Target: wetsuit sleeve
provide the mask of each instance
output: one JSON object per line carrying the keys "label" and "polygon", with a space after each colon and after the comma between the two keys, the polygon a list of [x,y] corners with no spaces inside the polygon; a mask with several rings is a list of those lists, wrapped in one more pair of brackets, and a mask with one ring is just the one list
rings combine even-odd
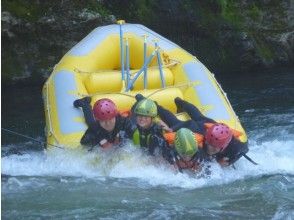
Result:
{"label": "wetsuit sleeve", "polygon": [[186,112],[191,118],[193,120],[197,122],[198,123],[215,123],[215,121],[214,120],[203,115],[197,107],[190,103],[184,100],[180,100],[182,99],[178,100],[177,99],[177,103],[181,106],[182,110]]}
{"label": "wetsuit sleeve", "polygon": [[177,127],[177,129],[181,127],[182,123],[182,121],[177,118],[173,113],[159,105],[157,105],[158,113],[159,116],[161,120],[167,124],[168,126],[172,128],[173,127]]}
{"label": "wetsuit sleeve", "polygon": [[85,133],[81,139],[80,143],[84,146],[91,147],[93,147],[98,144],[98,140],[96,138],[95,134],[92,129],[88,128]]}
{"label": "wetsuit sleeve", "polygon": [[155,149],[158,148],[159,148],[162,153],[164,148],[165,149],[167,147],[167,143],[163,136],[162,132],[163,132],[161,127],[159,125],[155,125],[152,130],[150,136],[150,140],[148,142],[148,149],[150,154],[153,155],[154,155]]}
{"label": "wetsuit sleeve", "polygon": [[226,157],[230,159],[228,161],[230,165],[234,163],[238,160],[245,154],[249,151],[248,147],[248,143],[243,143],[238,140],[234,138],[232,141],[232,143],[230,143],[227,149],[222,153],[217,155],[216,160],[219,161]]}
{"label": "wetsuit sleeve", "polygon": [[121,128],[125,133],[125,137],[131,139],[132,139],[134,132],[136,129],[136,124],[130,119],[132,118],[126,117],[122,117],[121,120],[122,120],[122,124]]}
{"label": "wetsuit sleeve", "polygon": [[165,146],[166,142],[164,138],[163,137],[158,135],[159,134],[153,134],[150,136],[149,147],[148,145],[149,153],[152,155],[154,155],[154,152],[157,147],[162,150]]}
{"label": "wetsuit sleeve", "polygon": [[162,150],[162,154],[163,158],[171,164],[175,164],[176,162],[176,153],[174,149],[170,147],[166,144],[167,145],[163,147]]}
{"label": "wetsuit sleeve", "polygon": [[95,127],[96,121],[94,117],[92,109],[90,104],[86,103],[81,106],[84,114],[86,124],[88,124],[86,125],[92,129],[96,128]]}

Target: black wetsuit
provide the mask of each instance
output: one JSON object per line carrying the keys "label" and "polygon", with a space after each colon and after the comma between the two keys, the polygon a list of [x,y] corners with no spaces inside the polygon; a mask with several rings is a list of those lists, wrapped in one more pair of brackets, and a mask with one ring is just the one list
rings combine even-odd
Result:
{"label": "black wetsuit", "polygon": [[[194,126],[192,127],[186,127],[192,130],[193,132],[197,132],[203,135],[205,135],[205,123],[215,123],[217,122],[212,119],[204,116],[199,110],[199,109],[192,104],[188,102],[178,98],[176,100],[176,104],[179,108],[180,105],[181,110],[187,113],[190,117],[196,124],[196,125],[189,121],[188,122]],[[228,164],[233,164],[235,162],[241,157],[248,152],[248,146],[247,142],[243,143],[234,137],[233,137],[231,141],[227,147],[224,151],[216,154],[215,157],[217,161],[221,161],[225,157],[229,158],[228,162],[230,163]],[[174,124],[179,123],[176,125],[171,125],[175,127],[181,126],[186,124],[179,120],[171,113],[167,114],[166,111],[169,111],[162,108],[162,110],[159,114],[163,121],[165,118],[167,125],[171,120]],[[204,145],[203,150],[206,151],[206,145],[204,142]],[[211,158],[211,157],[207,155],[207,158]],[[172,114],[173,118],[170,118]],[[193,128],[196,127],[197,129]]]}
{"label": "black wetsuit", "polygon": [[96,122],[90,126],[89,127],[86,131],[81,140],[81,144],[87,146],[94,147],[92,146],[100,145],[101,141],[105,140],[110,143],[117,144],[123,140],[121,139],[130,138],[131,138],[134,128],[134,127],[128,118],[123,117],[117,114],[114,130],[110,132],[101,127],[99,123],[97,122]]}
{"label": "black wetsuit", "polygon": [[131,138],[134,130],[135,130],[135,126],[134,125],[129,118],[118,115],[116,116],[116,120],[114,130],[110,132],[101,127],[99,123],[95,119],[90,104],[85,102],[81,105],[83,111],[86,123],[88,126],[88,128],[83,136],[80,141],[82,145],[87,146],[91,148],[97,145],[98,145],[102,146],[100,142],[104,140],[107,142],[113,144],[118,144],[124,138]]}
{"label": "black wetsuit", "polygon": [[159,105],[157,105],[158,109],[158,114],[161,120],[165,122],[173,131],[176,131],[180,129],[181,128],[185,128],[189,129],[193,132],[202,134],[203,133],[201,128],[196,122],[192,120],[184,121],[179,120],[175,115],[168,110]]}

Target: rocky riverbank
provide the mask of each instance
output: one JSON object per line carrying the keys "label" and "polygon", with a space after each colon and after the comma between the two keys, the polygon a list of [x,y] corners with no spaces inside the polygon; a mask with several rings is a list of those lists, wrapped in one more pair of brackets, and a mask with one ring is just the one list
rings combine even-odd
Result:
{"label": "rocky riverbank", "polygon": [[263,0],[258,2],[250,0],[235,1],[229,0],[206,1],[178,0],[164,0],[160,1],[150,0],[121,1],[115,0],[106,1],[100,0],[71,1],[67,0],[60,1],[18,0],[11,1],[3,0],[1,18],[2,26],[2,83],[5,85],[17,82],[41,85],[51,72],[54,66],[69,49],[96,27],[113,23],[122,18],[131,23],[140,23],[170,39],[198,57],[208,68],[217,74],[229,71],[244,71],[271,68],[281,66],[291,66],[294,62],[294,0]]}

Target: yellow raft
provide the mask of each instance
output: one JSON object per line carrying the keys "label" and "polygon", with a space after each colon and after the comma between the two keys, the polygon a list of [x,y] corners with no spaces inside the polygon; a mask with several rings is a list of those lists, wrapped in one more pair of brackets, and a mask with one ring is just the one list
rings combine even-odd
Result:
{"label": "yellow raft", "polygon": [[120,110],[128,110],[135,102],[134,96],[139,93],[154,100],[177,115],[182,121],[190,118],[184,113],[176,113],[175,98],[179,97],[192,103],[198,107],[203,114],[219,122],[224,122],[232,128],[242,132],[241,142],[247,141],[246,134],[231,106],[225,94],[211,72],[194,56],[190,54],[179,46],[142,25],[120,23],[99,27],[94,30],[66,54],[55,67],[52,73],[44,85],[43,90],[43,96],[45,108],[47,145],[56,145],[71,148],[80,147],[79,141],[87,128],[82,111],[73,107],[73,101],[84,96],[92,96],[92,106],[96,100],[106,97],[112,99]]}

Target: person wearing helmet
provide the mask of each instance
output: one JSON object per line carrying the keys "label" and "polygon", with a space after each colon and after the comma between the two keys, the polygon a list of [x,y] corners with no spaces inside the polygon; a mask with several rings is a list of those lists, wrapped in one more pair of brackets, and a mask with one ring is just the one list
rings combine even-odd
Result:
{"label": "person wearing helmet", "polygon": [[147,99],[142,96],[136,96],[137,101],[132,108],[134,113],[137,127],[133,134],[133,141],[135,145],[139,145],[144,148],[148,149],[148,151],[151,155],[155,155],[157,148],[163,155],[166,149],[167,143],[163,136],[163,130],[160,124],[156,122],[155,118],[156,118],[158,114],[157,110],[157,106],[155,102],[149,99]]}
{"label": "person wearing helmet", "polygon": [[91,150],[94,146],[98,145],[104,148],[109,148],[115,145],[119,144],[122,138],[131,136],[133,133],[134,127],[129,119],[130,118],[123,117],[119,114],[117,108],[115,104],[112,100],[105,98],[96,101],[92,110],[90,105],[91,99],[90,97],[86,97],[74,101],[73,105],[77,108],[81,107],[83,111],[88,128],[85,133],[81,139],[81,144],[85,146],[89,146]]}
{"label": "person wearing helmet", "polygon": [[163,106],[158,106],[158,113],[160,118],[174,131],[176,131],[181,128],[187,128],[196,134],[200,134],[204,137],[203,150],[206,154],[203,157],[205,161],[210,161],[215,159],[223,166],[227,166],[232,164],[238,160],[239,158],[243,156],[247,159],[249,158],[246,154],[248,151],[248,147],[247,143],[242,143],[238,138],[234,136],[232,130],[227,125],[218,123],[212,119],[204,116],[199,110],[199,109],[190,103],[183,100],[179,98],[175,98],[175,103],[177,107],[179,112],[186,112],[190,116],[191,120],[185,121],[184,122],[180,120],[173,114],[168,110],[162,107]]}
{"label": "person wearing helmet", "polygon": [[[195,172],[200,171],[202,166],[202,162],[204,161],[203,153],[201,148],[198,144],[198,141],[195,135],[190,129],[184,128],[180,128],[175,134],[175,138],[169,139],[169,146],[171,150],[170,157],[166,158],[171,164],[175,165],[177,169],[181,172],[184,170],[189,170]],[[175,133],[171,133],[170,133],[166,135],[170,135]]]}
{"label": "person wearing helmet", "polygon": [[190,103],[186,101],[176,97],[175,102],[179,111],[179,108],[190,116],[193,121],[197,123],[200,131],[205,137],[204,149],[209,156],[215,158],[223,166],[228,166],[234,163],[243,156],[247,159],[246,153],[248,152],[248,144],[240,141],[237,136],[235,137],[231,128],[229,128],[226,124],[218,123],[212,119],[204,116],[197,107]]}

